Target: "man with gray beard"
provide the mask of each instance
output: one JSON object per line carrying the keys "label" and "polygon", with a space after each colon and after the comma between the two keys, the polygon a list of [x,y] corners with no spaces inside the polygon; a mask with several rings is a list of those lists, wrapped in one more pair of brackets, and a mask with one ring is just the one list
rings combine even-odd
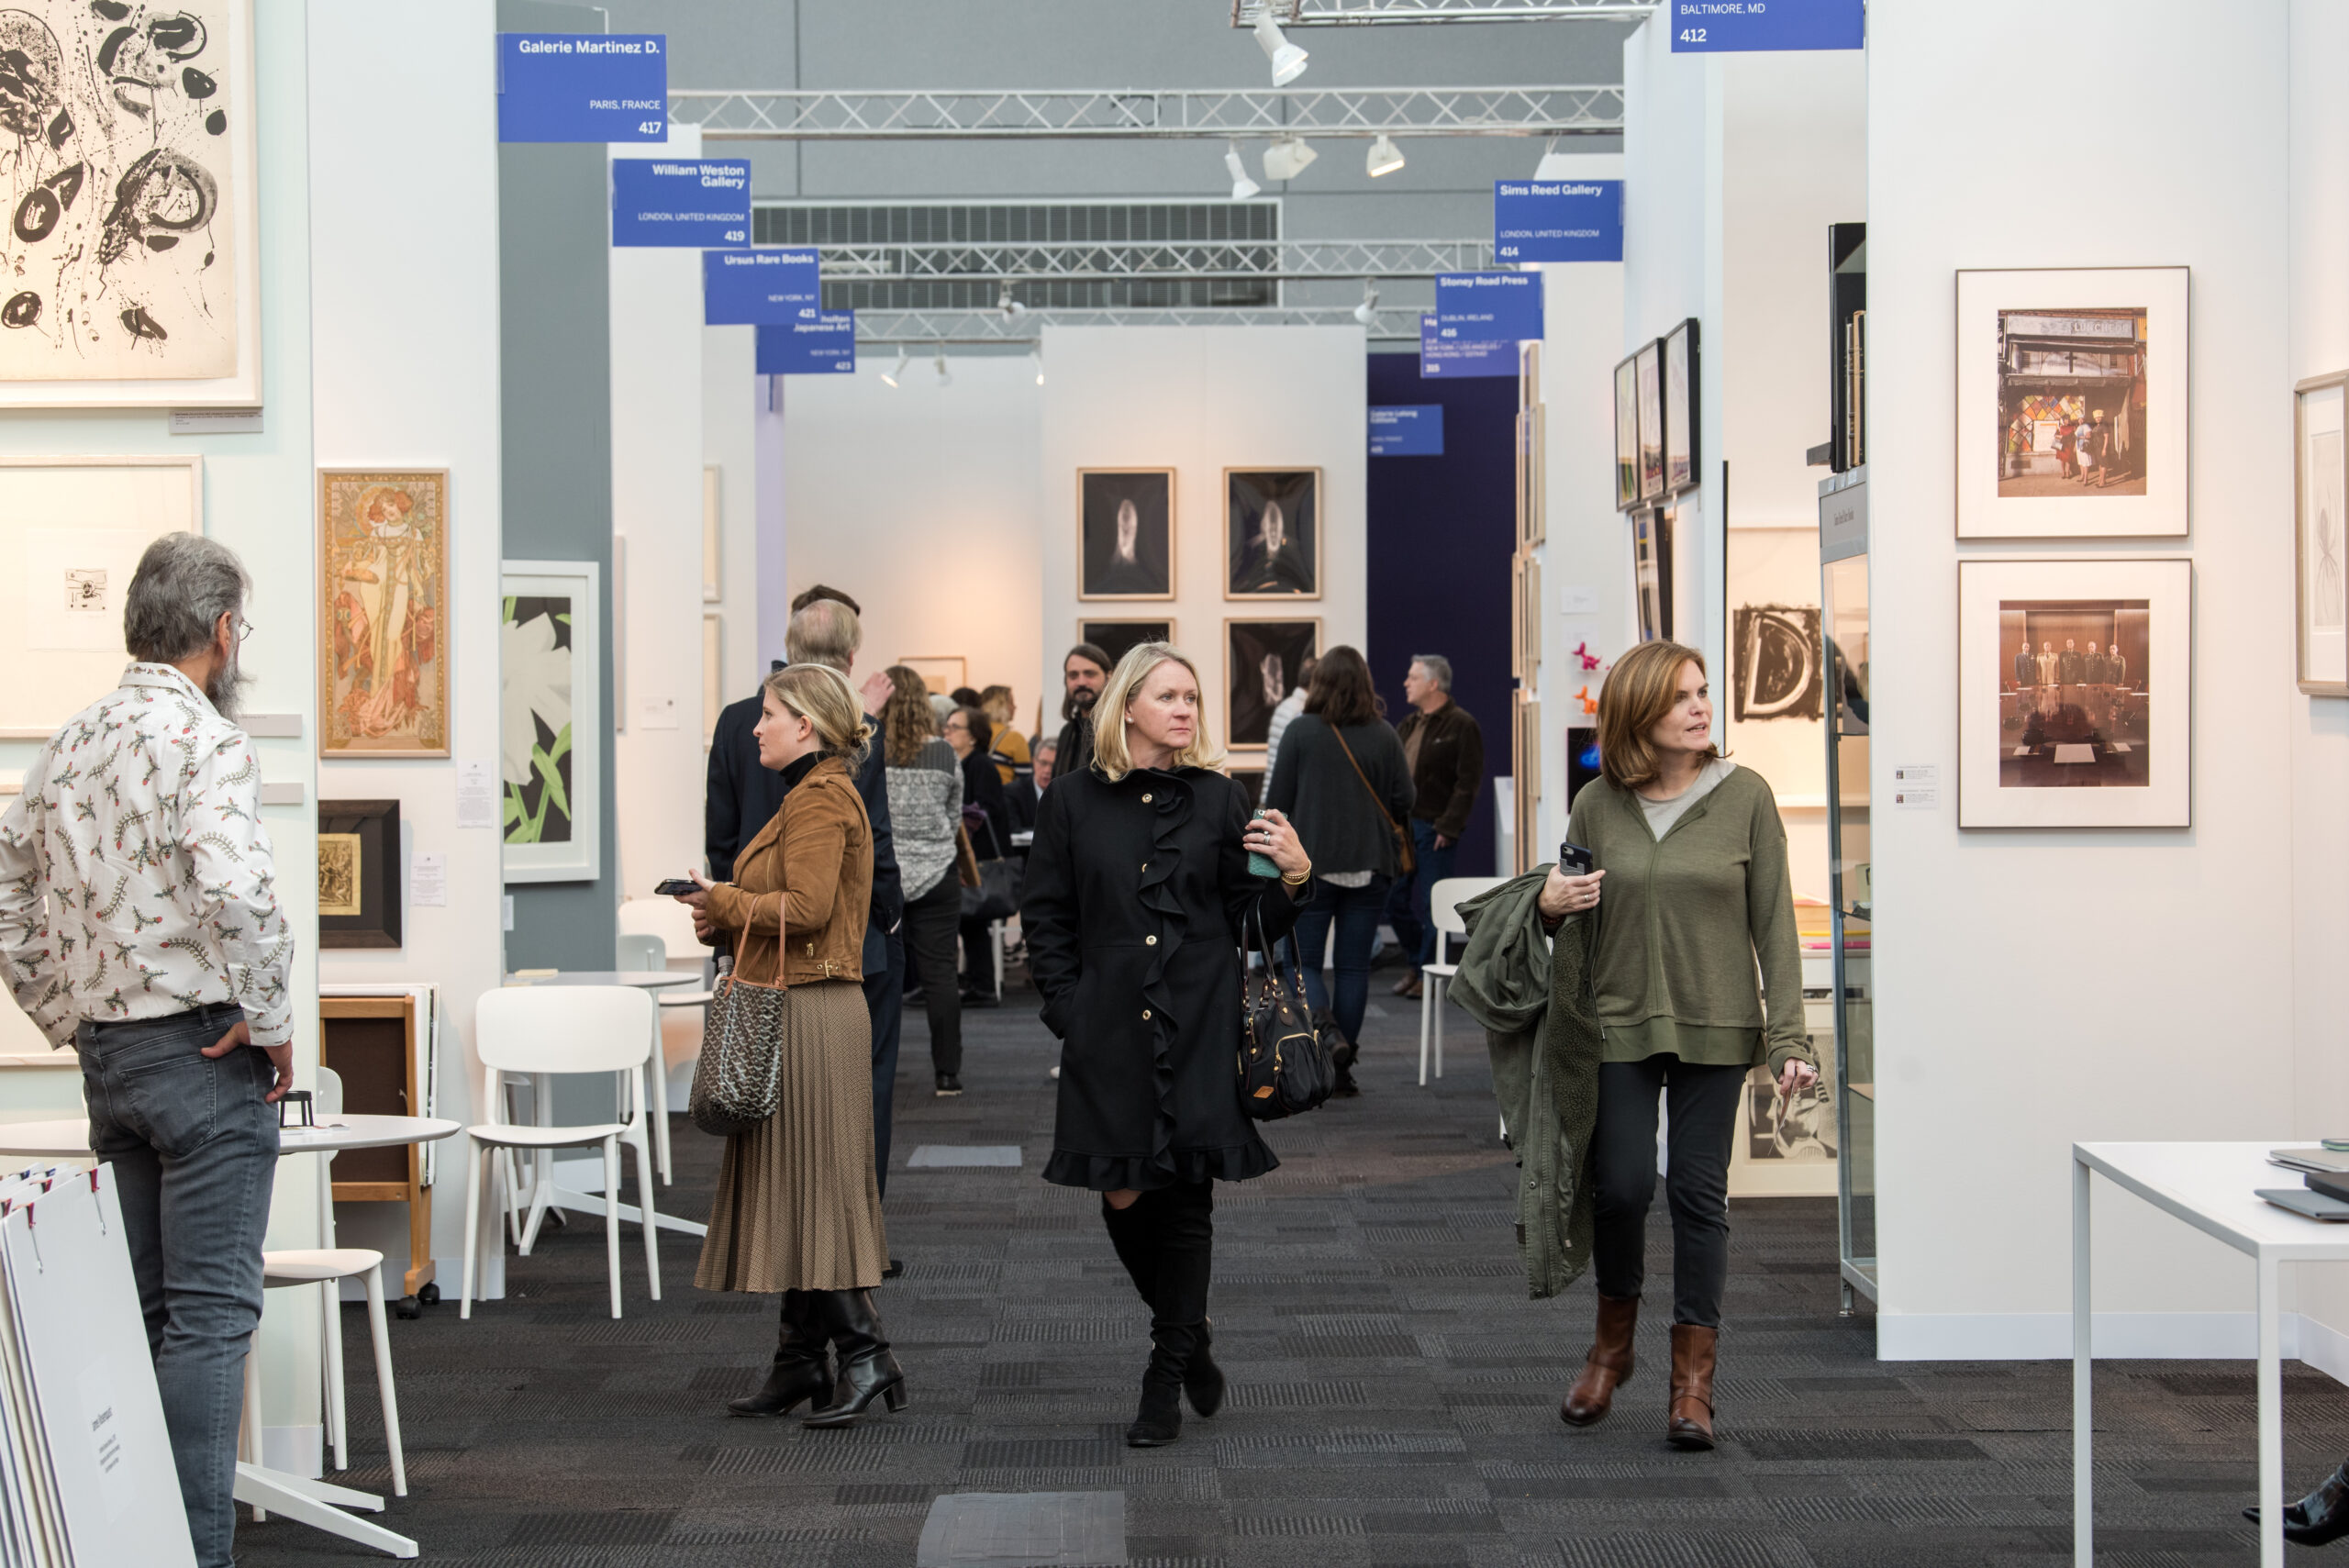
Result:
{"label": "man with gray beard", "polygon": [[251,742],[236,724],[248,578],[231,550],[200,535],[169,534],[147,549],[127,595],[124,637],[132,659],[118,688],[70,720],[40,751],[0,823],[0,945],[14,998],[56,1046],[78,1046],[94,1153],[111,1163],[196,1561],[204,1568],[228,1568],[235,1524],[231,1496],[245,1355],[262,1308],[262,1244],[280,1142],[273,1105],[292,1085],[291,932],[274,891],[272,845],[260,822],[260,773]]}

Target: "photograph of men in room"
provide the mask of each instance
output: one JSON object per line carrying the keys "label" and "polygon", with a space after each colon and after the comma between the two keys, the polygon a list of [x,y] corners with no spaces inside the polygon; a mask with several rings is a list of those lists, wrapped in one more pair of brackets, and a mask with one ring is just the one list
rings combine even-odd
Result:
{"label": "photograph of men in room", "polygon": [[2005,498],[2080,495],[2143,495],[2146,489],[2146,308],[1999,311],[1998,495]]}
{"label": "photograph of men in room", "polygon": [[2146,787],[2150,774],[2147,673],[2149,636],[2148,600],[2001,601],[1999,612],[1999,782],[2001,788],[2089,787]]}

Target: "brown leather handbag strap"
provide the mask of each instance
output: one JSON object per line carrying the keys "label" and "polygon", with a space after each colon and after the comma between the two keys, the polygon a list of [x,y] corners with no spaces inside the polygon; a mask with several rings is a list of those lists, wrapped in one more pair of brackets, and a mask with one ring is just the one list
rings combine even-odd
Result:
{"label": "brown leather handbag strap", "polygon": [[[729,978],[750,984],[774,989],[782,981],[784,960],[783,903],[778,904],[774,972],[768,981],[752,981],[743,974],[743,955],[748,938],[751,933],[751,919],[758,899],[770,895],[764,894],[753,895],[742,927],[736,939],[733,969]],[[772,895],[781,901],[785,898],[784,890],[777,890]]]}
{"label": "brown leather handbag strap", "polygon": [[1370,794],[1382,817],[1393,831],[1399,835],[1402,830],[1386,808],[1384,799],[1371,784],[1339,728],[1334,725],[1330,725],[1330,731],[1340,746],[1366,792]]}

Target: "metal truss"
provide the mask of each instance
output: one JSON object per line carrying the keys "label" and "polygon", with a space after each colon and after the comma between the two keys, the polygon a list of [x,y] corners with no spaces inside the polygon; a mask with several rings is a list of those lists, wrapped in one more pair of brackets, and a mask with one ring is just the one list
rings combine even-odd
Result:
{"label": "metal truss", "polygon": [[1257,279],[1275,282],[1322,279],[1432,277],[1438,273],[1490,270],[1494,263],[1489,239],[1448,240],[1272,240],[871,244],[819,246],[822,275],[829,280],[886,283],[933,279],[1096,282],[1136,278]]}
{"label": "metal truss", "polygon": [[1250,28],[1267,9],[1283,28],[1475,22],[1533,21],[1587,18],[1642,20],[1655,9],[1655,0],[1232,0],[1232,27]]}
{"label": "metal truss", "polygon": [[671,124],[700,127],[705,141],[1085,139],[1228,139],[1293,136],[1323,138],[1537,137],[1620,134],[1624,121],[1620,85],[1121,91],[672,91],[669,111]]}
{"label": "metal truss", "polygon": [[[1039,339],[1043,325],[1107,327],[1293,326],[1355,326],[1353,309],[1344,306],[1228,309],[1030,309],[1017,317],[993,311],[858,311],[856,320],[859,344],[921,349],[1026,344]],[[1419,311],[1399,309],[1375,318],[1368,334],[1375,340],[1418,340]]]}

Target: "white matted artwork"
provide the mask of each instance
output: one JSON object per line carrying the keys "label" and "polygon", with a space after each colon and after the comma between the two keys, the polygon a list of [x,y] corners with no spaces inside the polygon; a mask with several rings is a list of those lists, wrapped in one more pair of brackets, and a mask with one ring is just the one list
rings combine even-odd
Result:
{"label": "white matted artwork", "polygon": [[2349,388],[2349,373],[2336,373],[2303,382],[2296,388],[2298,678],[2301,691],[2313,695],[2349,697],[2349,553],[2344,550],[2344,502],[2349,500],[2349,453],[2344,452],[2344,390]]}
{"label": "white matted artwork", "polygon": [[1819,543],[1816,528],[1730,528],[1726,535],[1726,581],[1731,631],[1725,678],[1715,678],[1716,706],[1726,717],[1728,747],[1736,760],[1769,782],[1781,805],[1822,807],[1825,804],[1824,677],[1820,629]]}
{"label": "white matted artwork", "polygon": [[595,562],[507,561],[502,565],[501,660],[501,829],[506,883],[593,881],[599,875],[603,732],[600,685],[600,569]]}
{"label": "white matted artwork", "polygon": [[0,406],[239,406],[262,401],[252,13],[250,0],[177,0],[169,7],[51,0],[22,0],[0,12],[0,60],[10,61],[0,96],[0,195],[7,204],[11,265],[0,295]]}
{"label": "white matted artwork", "polygon": [[967,684],[967,662],[964,656],[905,656],[897,662],[918,673],[930,692],[942,695]]}
{"label": "white matted artwork", "polygon": [[710,748],[716,719],[726,705],[723,662],[723,617],[720,612],[705,612],[703,618],[702,669],[703,680],[703,728],[705,751]]}
{"label": "white matted artwork", "polygon": [[1962,561],[1959,564],[1959,723],[1958,823],[1961,828],[2184,828],[2189,826],[2193,563],[2184,559]]}
{"label": "white matted artwork", "polygon": [[170,532],[201,532],[201,459],[193,457],[0,458],[0,665],[11,673],[0,688],[0,739],[46,739],[75,712],[114,689],[128,659],[123,639],[122,605],[139,556],[153,539]]}
{"label": "white matted artwork", "polygon": [[722,601],[723,588],[721,580],[722,549],[721,469],[716,465],[706,465],[703,471],[702,505],[702,597],[707,604]]}
{"label": "white matted artwork", "polygon": [[2188,532],[2189,272],[2184,267],[1959,271],[1956,275],[1956,534],[1961,539],[2176,537]]}

